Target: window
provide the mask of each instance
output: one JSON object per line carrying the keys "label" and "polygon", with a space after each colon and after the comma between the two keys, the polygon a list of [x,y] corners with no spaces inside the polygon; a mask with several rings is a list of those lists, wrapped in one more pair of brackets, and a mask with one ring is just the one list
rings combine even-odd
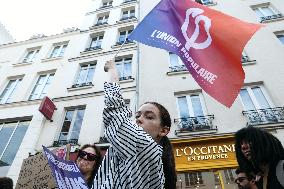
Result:
{"label": "window", "polygon": [[92,85],[92,82],[95,70],[95,63],[91,63],[93,64],[88,64],[80,65],[80,70],[77,77],[75,84],[72,86],[74,87],[87,86]]}
{"label": "window", "polygon": [[13,122],[5,123],[0,123],[0,166],[7,166],[11,165],[21,144],[27,130],[30,122],[28,121],[17,121]]}
{"label": "window", "polygon": [[90,50],[100,49],[101,47],[102,42],[103,38],[103,35],[99,35],[99,36],[92,37],[92,38],[89,49]]}
{"label": "window", "polygon": [[47,93],[48,88],[52,81],[54,76],[54,73],[49,73],[51,74],[41,75],[40,75],[34,88],[29,98],[29,100],[40,99],[42,99]]}
{"label": "window", "polygon": [[130,42],[127,38],[129,34],[134,30],[132,29],[125,29],[127,30],[123,30],[119,32],[119,36],[117,44],[118,43],[119,44],[123,44],[125,40],[125,44],[126,43]]}
{"label": "window", "polygon": [[224,169],[226,170],[222,170],[224,171],[225,179],[225,180],[227,184],[231,184],[234,183],[234,178],[235,178],[233,174],[233,171],[235,170],[231,169]]}
{"label": "window", "polygon": [[14,79],[10,80],[2,93],[0,97],[0,104],[10,103],[11,102],[11,98],[15,92],[19,84],[21,83],[22,79],[23,78],[17,78],[19,79]]}
{"label": "window", "polygon": [[103,1],[102,4],[102,8],[107,7],[113,6],[112,5],[113,1]]}
{"label": "window", "polygon": [[122,15],[121,20],[125,20],[133,18],[135,18],[135,9],[133,8],[134,9],[124,10],[122,13]]}
{"label": "window", "polygon": [[259,16],[260,22],[261,22],[274,19],[281,18],[282,16],[278,11],[270,6],[268,5],[270,4],[265,4],[267,5],[258,6],[254,8],[253,9],[258,16]]}
{"label": "window", "polygon": [[170,60],[170,67],[169,67],[171,72],[187,71],[187,69],[182,61],[179,57],[179,56],[171,52],[169,52]]}
{"label": "window", "polygon": [[278,34],[276,35],[278,39],[279,39],[282,44],[284,44],[284,33],[282,34]]}
{"label": "window", "polygon": [[204,5],[209,5],[214,4],[212,0],[196,0],[196,2],[201,4]]}
{"label": "window", "polygon": [[97,22],[96,26],[97,25],[100,25],[107,24],[109,16],[110,15],[101,15],[103,16],[99,16]]}
{"label": "window", "polygon": [[198,173],[185,173],[185,183],[186,187],[188,187],[198,185],[203,184],[203,180],[202,175],[199,171]]}
{"label": "window", "polygon": [[124,80],[131,79],[132,77],[132,58],[130,57],[128,58],[124,58],[116,59],[116,65],[119,75],[119,80]]}
{"label": "window", "polygon": [[28,51],[24,59],[23,58],[23,63],[27,63],[34,62],[34,61],[37,56],[39,52],[39,49],[35,50],[32,50]]}
{"label": "window", "polygon": [[266,96],[263,90],[264,90],[262,86],[256,86],[252,87],[246,87],[240,90],[240,96],[244,106],[244,108],[247,112],[247,110],[266,109],[271,107],[269,101],[269,100]]}
{"label": "window", "polygon": [[67,46],[67,44],[63,44],[61,45],[56,45],[53,49],[51,53],[49,58],[62,57],[64,53]]}
{"label": "window", "polygon": [[71,141],[78,140],[81,128],[85,110],[85,107],[80,107],[72,109],[66,111],[64,122],[59,136],[59,141]]}

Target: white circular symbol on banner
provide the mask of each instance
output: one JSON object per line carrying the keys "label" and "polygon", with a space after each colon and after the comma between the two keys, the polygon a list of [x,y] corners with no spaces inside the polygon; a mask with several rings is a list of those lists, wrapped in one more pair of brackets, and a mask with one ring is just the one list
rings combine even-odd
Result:
{"label": "white circular symbol on banner", "polygon": [[[202,49],[206,48],[211,45],[212,39],[210,35],[209,30],[211,26],[211,20],[207,17],[203,15],[199,15],[204,12],[204,10],[197,8],[191,8],[186,11],[186,17],[181,29],[183,35],[186,40],[185,48],[188,50],[192,47],[192,48],[197,49]],[[204,42],[200,43],[197,43],[195,42],[199,35],[200,30],[199,23],[200,21],[204,21],[204,28],[207,34],[207,38]],[[189,21],[191,14],[195,21],[195,29],[190,39],[187,33],[187,28],[192,26],[189,26]]]}

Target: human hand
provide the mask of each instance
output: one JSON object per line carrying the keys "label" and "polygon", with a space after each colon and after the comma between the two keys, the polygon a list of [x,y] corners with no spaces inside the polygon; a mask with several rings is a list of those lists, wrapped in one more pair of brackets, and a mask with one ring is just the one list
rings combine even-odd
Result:
{"label": "human hand", "polygon": [[110,60],[106,62],[104,67],[104,71],[107,72],[112,69],[113,70],[117,69],[116,68],[115,64],[113,60]]}

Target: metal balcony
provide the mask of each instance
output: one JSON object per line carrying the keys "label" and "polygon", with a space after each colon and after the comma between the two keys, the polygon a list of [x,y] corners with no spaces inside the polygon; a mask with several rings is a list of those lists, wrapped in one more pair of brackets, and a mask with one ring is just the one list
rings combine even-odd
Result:
{"label": "metal balcony", "polygon": [[214,115],[208,115],[204,116],[190,117],[174,119],[174,123],[178,126],[179,129],[175,131],[176,135],[178,133],[195,132],[212,130],[216,130],[216,126],[213,126],[212,120],[214,119]]}
{"label": "metal balcony", "polygon": [[260,16],[260,21],[261,23],[267,21],[276,19],[281,18],[284,16],[281,14],[276,14],[274,15],[267,16],[261,17]]}
{"label": "metal balcony", "polygon": [[133,79],[133,77],[131,76],[122,76],[124,77],[119,77],[119,81],[128,80]]}
{"label": "metal balcony", "polygon": [[187,71],[187,69],[185,65],[179,65],[177,66],[170,66],[169,68],[171,73],[172,72],[176,72]]}
{"label": "metal balcony", "polygon": [[250,126],[251,126],[275,123],[284,122],[284,108],[282,107],[278,107],[274,108],[261,109],[245,111],[241,112],[246,116],[248,120],[247,125]]}
{"label": "metal balcony", "polygon": [[72,139],[68,140],[62,140],[54,141],[53,146],[54,147],[58,147],[68,144],[77,145],[78,143],[78,139]]}

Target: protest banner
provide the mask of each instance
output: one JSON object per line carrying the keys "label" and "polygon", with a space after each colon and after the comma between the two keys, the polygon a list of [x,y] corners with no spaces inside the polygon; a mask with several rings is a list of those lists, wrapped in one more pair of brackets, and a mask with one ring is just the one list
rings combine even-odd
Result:
{"label": "protest banner", "polygon": [[59,189],[74,189],[72,188],[81,189],[88,189],[88,188],[82,175],[80,171],[75,163],[70,161],[67,161],[56,156],[49,150],[45,147],[43,145],[43,149],[46,156],[48,160],[48,162]]}
{"label": "protest banner", "polygon": [[58,188],[53,177],[51,170],[48,164],[47,158],[41,153],[36,155],[35,155],[25,159],[23,161],[20,173],[16,185],[16,189],[56,189]]}

